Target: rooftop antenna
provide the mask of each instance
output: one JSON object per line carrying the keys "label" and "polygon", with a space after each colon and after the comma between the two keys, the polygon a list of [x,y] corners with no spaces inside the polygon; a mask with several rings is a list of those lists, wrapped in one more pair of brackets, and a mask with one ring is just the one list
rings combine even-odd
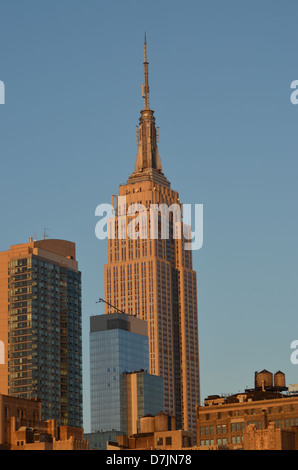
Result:
{"label": "rooftop antenna", "polygon": [[101,298],[99,298],[99,300],[95,303],[99,303],[103,302],[110,306],[116,310],[120,313],[124,314],[126,313],[122,311],[113,305]]}
{"label": "rooftop antenna", "polygon": [[48,237],[47,232],[47,230],[50,230],[45,227],[44,228],[44,233],[43,238],[44,240]]}
{"label": "rooftop antenna", "polygon": [[147,49],[146,34],[145,32],[144,45],[144,83],[142,86],[142,97],[144,98],[145,102],[145,109],[149,109],[149,85],[148,70],[147,53]]}

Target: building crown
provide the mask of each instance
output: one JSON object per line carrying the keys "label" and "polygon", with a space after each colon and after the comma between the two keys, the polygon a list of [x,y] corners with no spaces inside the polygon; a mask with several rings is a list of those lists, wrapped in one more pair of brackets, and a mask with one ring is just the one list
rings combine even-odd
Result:
{"label": "building crown", "polygon": [[144,82],[142,86],[142,96],[144,99],[144,108],[140,111],[139,125],[137,131],[137,140],[138,150],[136,159],[135,170],[129,178],[128,182],[137,179],[156,179],[165,184],[169,185],[169,183],[162,172],[162,167],[157,144],[158,138],[155,122],[154,111],[150,108],[149,99],[149,64],[147,60],[147,45],[146,36],[145,34],[144,47]]}

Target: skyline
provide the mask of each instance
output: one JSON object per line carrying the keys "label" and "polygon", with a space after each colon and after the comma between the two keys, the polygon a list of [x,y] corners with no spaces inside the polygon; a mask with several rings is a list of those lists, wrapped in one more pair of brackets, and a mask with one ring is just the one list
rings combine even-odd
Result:
{"label": "skyline", "polygon": [[[104,265],[107,255],[106,241],[98,241],[94,232],[97,219],[94,214],[97,204],[107,203],[133,170],[136,156],[135,129],[142,104],[141,86],[143,79],[143,38],[146,30],[150,70],[150,98],[160,132],[159,148],[165,174],[184,203],[204,203],[204,243],[202,249],[193,252],[194,268],[197,272],[199,327],[201,401],[209,394],[233,393],[250,385],[254,370],[284,371],[287,383],[298,383],[298,368],[290,362],[290,343],[297,339],[297,251],[296,188],[298,109],[290,101],[292,80],[298,79],[298,66],[295,51],[297,5],[292,2],[288,8],[265,1],[261,6],[255,1],[235,7],[230,0],[223,5],[219,2],[165,2],[149,10],[145,2],[89,2],[87,7],[80,1],[53,2],[49,5],[27,0],[26,6],[18,0],[18,10],[3,1],[0,30],[1,56],[0,78],[5,84],[5,104],[0,107],[1,133],[0,152],[4,169],[1,180],[2,221],[1,250],[9,249],[10,245],[27,242],[32,235],[42,239],[45,227],[49,238],[61,238],[76,242],[79,268],[82,272],[83,328],[84,420],[85,433],[89,431],[89,317],[105,311],[95,303],[104,293]],[[35,6],[33,16],[27,6]],[[120,138],[115,140],[115,128]]]}

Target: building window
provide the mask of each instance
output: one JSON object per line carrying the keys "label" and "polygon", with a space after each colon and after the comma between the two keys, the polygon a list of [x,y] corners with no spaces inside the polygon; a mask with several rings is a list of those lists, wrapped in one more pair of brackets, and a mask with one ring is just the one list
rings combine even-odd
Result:
{"label": "building window", "polygon": [[157,440],[157,445],[159,446],[163,445],[163,438],[162,437],[158,437]]}
{"label": "building window", "polygon": [[172,445],[172,438],[170,437],[166,437],[165,439],[165,443],[168,447],[168,445]]}
{"label": "building window", "polygon": [[183,447],[191,447],[191,438],[188,436],[183,436]]}

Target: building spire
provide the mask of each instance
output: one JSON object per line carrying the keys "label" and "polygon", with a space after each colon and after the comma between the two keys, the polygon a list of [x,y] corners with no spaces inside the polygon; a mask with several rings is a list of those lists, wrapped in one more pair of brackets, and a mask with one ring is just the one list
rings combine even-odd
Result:
{"label": "building spire", "polygon": [[129,182],[138,180],[149,179],[160,182],[169,186],[169,183],[162,173],[162,167],[157,144],[158,139],[158,135],[155,124],[154,110],[150,109],[149,98],[149,80],[147,56],[147,47],[146,34],[145,32],[144,43],[144,82],[142,86],[142,96],[144,99],[144,107],[141,111],[141,115],[139,121],[139,125],[137,129],[137,141],[138,149],[135,167],[135,170],[129,178]]}
{"label": "building spire", "polygon": [[145,105],[144,109],[150,109],[149,104],[149,78],[148,65],[149,65],[147,61],[147,47],[146,34],[145,32],[144,45],[144,83],[142,89],[142,94],[145,101]]}

